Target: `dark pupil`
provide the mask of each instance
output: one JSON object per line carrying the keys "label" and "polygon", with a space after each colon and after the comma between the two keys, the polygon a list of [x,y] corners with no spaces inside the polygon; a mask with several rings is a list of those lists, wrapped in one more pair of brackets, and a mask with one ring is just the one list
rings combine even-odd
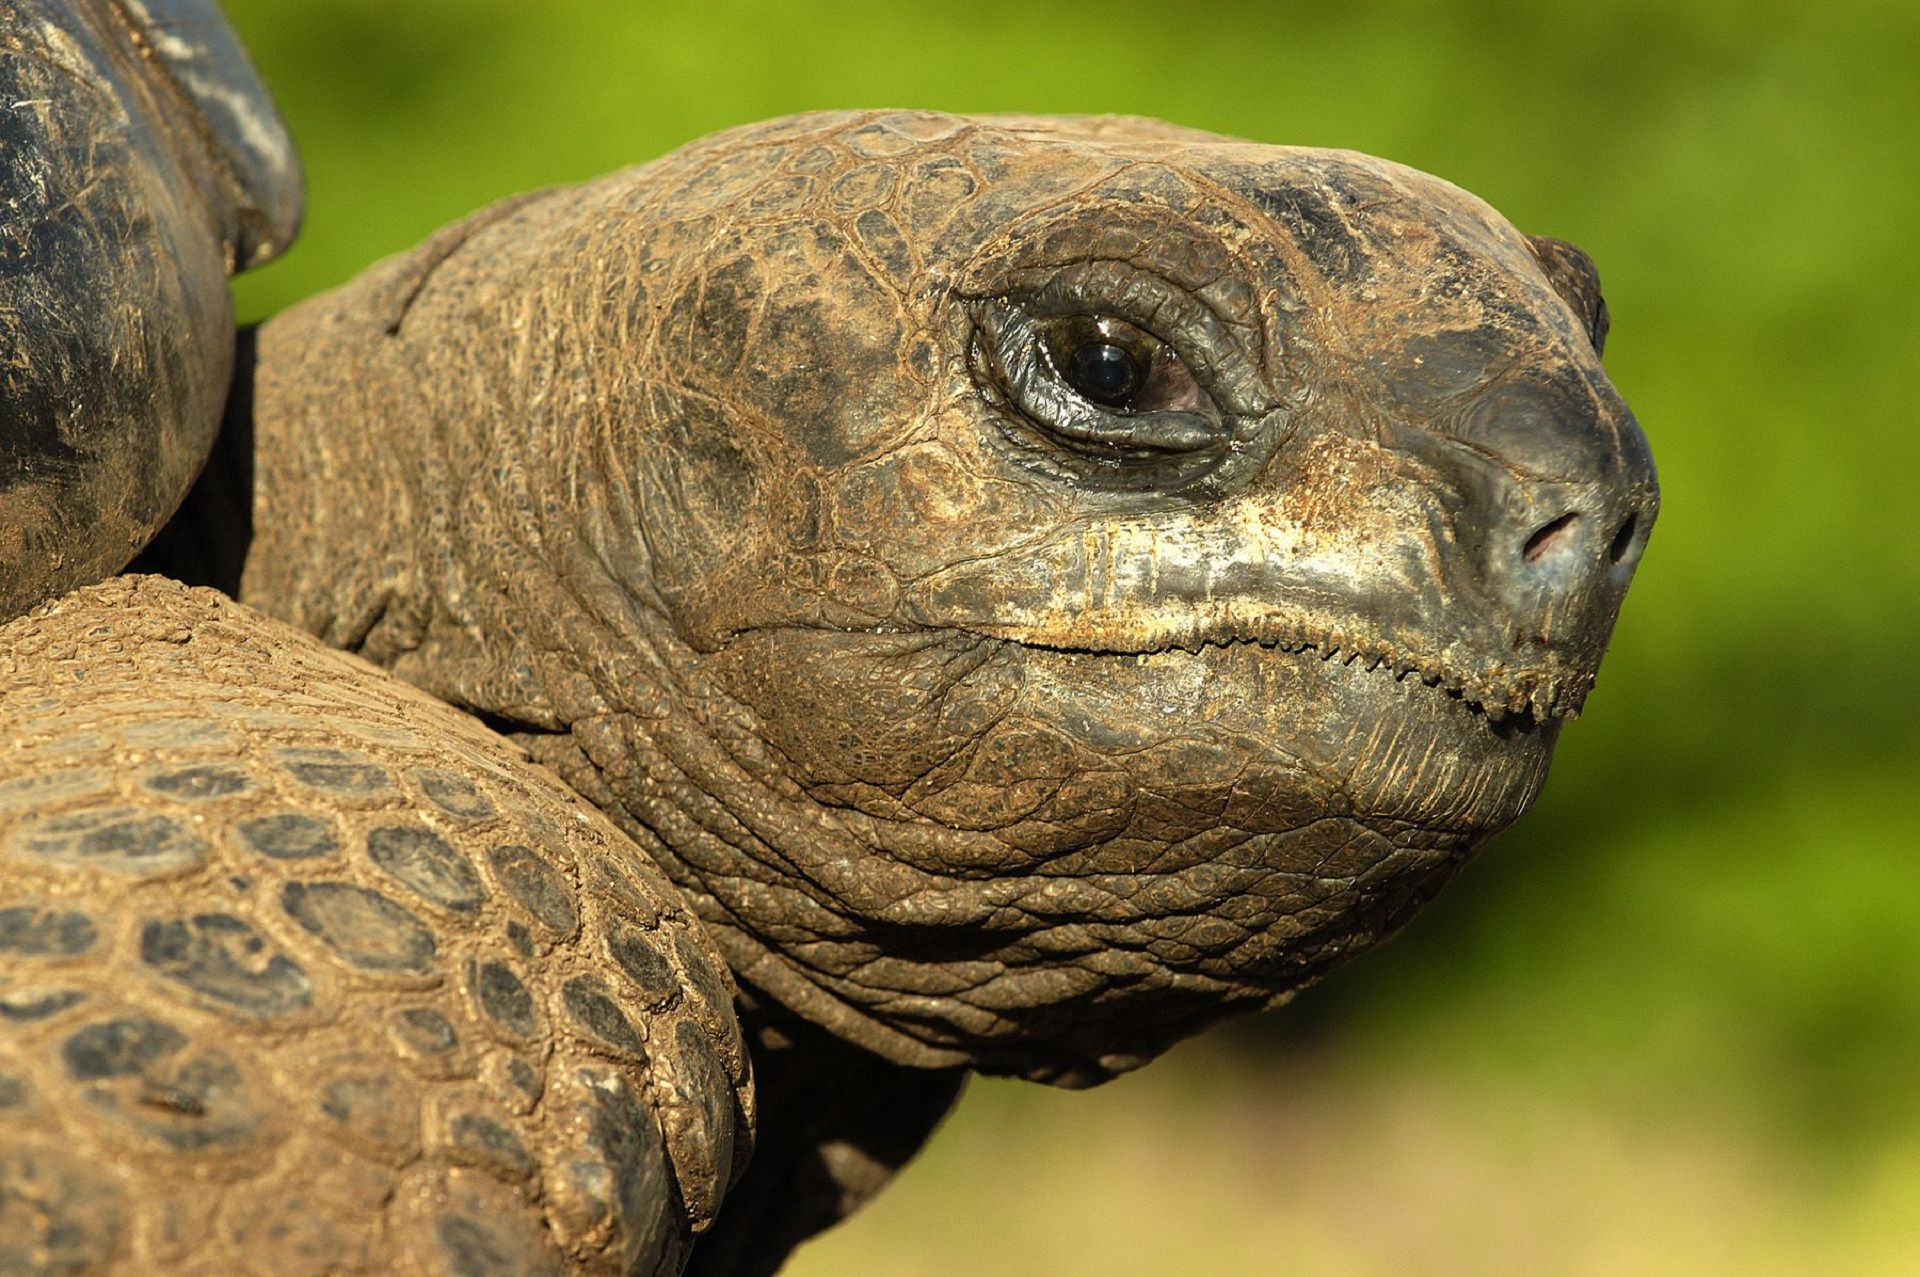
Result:
{"label": "dark pupil", "polygon": [[1108,342],[1087,342],[1075,348],[1069,356],[1064,371],[1067,380],[1074,390],[1090,400],[1111,407],[1122,407],[1140,390],[1142,371],[1136,357],[1126,350]]}

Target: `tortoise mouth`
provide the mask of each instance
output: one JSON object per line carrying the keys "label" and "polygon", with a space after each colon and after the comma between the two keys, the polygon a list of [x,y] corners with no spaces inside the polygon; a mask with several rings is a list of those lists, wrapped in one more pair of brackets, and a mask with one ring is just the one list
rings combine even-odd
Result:
{"label": "tortoise mouth", "polygon": [[1464,714],[1484,719],[1489,729],[1499,736],[1519,736],[1540,730],[1544,723],[1558,723],[1577,714],[1577,700],[1568,708],[1566,691],[1536,677],[1500,679],[1468,673],[1446,659],[1412,656],[1381,642],[1335,634],[1309,635],[1278,622],[1241,625],[1236,633],[1210,633],[1195,625],[1190,631],[1156,635],[1122,631],[1058,634],[1043,628],[1021,625],[979,624],[954,628],[1027,648],[1093,657],[1142,656],[1180,651],[1197,656],[1239,648],[1265,649],[1390,679],[1417,696],[1422,689],[1453,700]]}
{"label": "tortoise mouth", "polygon": [[[1523,686],[1486,694],[1439,663],[1386,655],[1335,637],[1119,635],[1087,625],[1065,635],[1001,622],[885,624],[857,629],[792,623],[743,631],[710,659],[723,686],[755,709],[765,733],[789,760],[803,760],[801,785],[841,807],[877,802],[887,810],[983,830],[967,803],[1059,788],[1070,774],[1126,774],[1128,791],[1173,799],[1181,814],[1162,821],[1210,828],[1215,815],[1247,808],[1237,828],[1251,835],[1325,819],[1352,819],[1399,842],[1420,830],[1483,837],[1515,819],[1537,795],[1558,737],[1561,719],[1538,713]],[[1112,796],[1086,802],[1120,818]],[[973,797],[948,810],[946,787]],[[983,750],[980,737],[995,733],[1008,737]]]}
{"label": "tortoise mouth", "polygon": [[1363,657],[1357,649],[1279,640],[1228,639],[1128,652],[1001,640],[1021,653],[1032,700],[1058,727],[1112,757],[1144,757],[1171,739],[1192,742],[1198,751],[1183,761],[1146,765],[1139,779],[1149,792],[1182,792],[1193,811],[1247,807],[1235,820],[1248,833],[1284,830],[1319,819],[1351,819],[1401,845],[1440,834],[1482,838],[1509,824],[1530,805],[1545,777],[1562,724],[1522,704],[1491,703],[1408,661]]}

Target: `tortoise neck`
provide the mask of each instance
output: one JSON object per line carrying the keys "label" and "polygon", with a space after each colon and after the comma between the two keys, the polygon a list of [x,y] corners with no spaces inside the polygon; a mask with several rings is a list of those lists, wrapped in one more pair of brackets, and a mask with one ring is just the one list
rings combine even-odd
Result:
{"label": "tortoise neck", "polygon": [[237,394],[228,429],[237,451],[243,436],[250,447],[249,532],[235,597],[329,642],[386,666],[423,642],[431,609],[431,564],[442,541],[445,505],[429,495],[444,490],[444,463],[437,458],[419,414],[408,412],[409,386],[390,374],[384,359],[347,358],[333,299],[324,296],[264,323],[256,333],[246,395]]}

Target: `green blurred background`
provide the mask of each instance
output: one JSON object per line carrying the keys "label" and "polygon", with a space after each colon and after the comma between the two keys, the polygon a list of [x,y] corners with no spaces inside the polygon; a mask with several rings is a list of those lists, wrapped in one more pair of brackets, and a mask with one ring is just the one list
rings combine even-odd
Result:
{"label": "green blurred background", "polygon": [[979,1083],[924,1159],[866,1214],[801,1252],[796,1274],[1519,1273],[1920,1273],[1920,580],[1920,306],[1920,9],[1905,0],[1275,4],[1085,2],[860,5],[529,0],[230,0],[229,7],[302,145],[312,190],[307,232],[290,257],[239,284],[243,313],[264,316],[498,196],[646,160],[710,130],[804,108],[913,105],[964,111],[1134,112],[1261,140],[1355,147],[1431,170],[1482,194],[1525,229],[1576,240],[1600,262],[1616,324],[1607,364],[1654,442],[1667,504],[1587,717],[1567,734],[1546,796],[1398,940],[1276,1014],[1217,1032],[1106,1088],[1077,1096],[1009,1083]]}

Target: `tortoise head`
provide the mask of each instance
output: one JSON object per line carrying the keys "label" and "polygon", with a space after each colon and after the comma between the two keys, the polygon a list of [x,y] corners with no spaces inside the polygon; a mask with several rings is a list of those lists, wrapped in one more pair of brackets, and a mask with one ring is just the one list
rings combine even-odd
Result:
{"label": "tortoise head", "polygon": [[[795,118],[710,140],[646,168],[524,203],[389,277],[400,377],[435,359],[441,405],[400,419],[454,421],[466,503],[438,503],[470,553],[440,612],[477,618],[388,644],[398,667],[450,696],[546,727],[545,756],[626,821],[696,899],[744,981],[861,1044],[909,1065],[969,1064],[1065,1083],[1098,1081],[1231,1010],[1273,1003],[1392,931],[1540,789],[1558,731],[1584,699],[1656,511],[1646,443],[1598,363],[1604,312],[1590,263],[1570,246],[1523,236],[1477,199],[1432,178],[1358,154],[1262,147],[1139,121],[848,115]],[[302,352],[341,326],[323,315],[279,340]],[[429,615],[383,602],[368,590],[366,615]],[[483,619],[505,597],[519,598],[505,623]],[[318,430],[337,401],[311,395]]]}
{"label": "tortoise head", "polygon": [[674,290],[661,345],[679,353],[667,449],[639,469],[653,555],[652,579],[705,674],[752,713],[752,731],[834,832],[832,855],[770,883],[701,875],[730,918],[747,919],[762,893],[786,900],[762,925],[798,928],[784,961],[912,1038],[993,1066],[1071,1082],[1129,1067],[1229,1007],[1271,1002],[1392,931],[1539,791],[1559,729],[1586,695],[1656,511],[1656,484],[1644,438],[1599,365],[1603,310],[1591,267],[1575,249],[1522,236],[1480,201],[1431,177],[1360,155],[1251,146],[1131,121],[854,120],[817,138],[760,141],[764,178],[735,197],[698,265]]}

